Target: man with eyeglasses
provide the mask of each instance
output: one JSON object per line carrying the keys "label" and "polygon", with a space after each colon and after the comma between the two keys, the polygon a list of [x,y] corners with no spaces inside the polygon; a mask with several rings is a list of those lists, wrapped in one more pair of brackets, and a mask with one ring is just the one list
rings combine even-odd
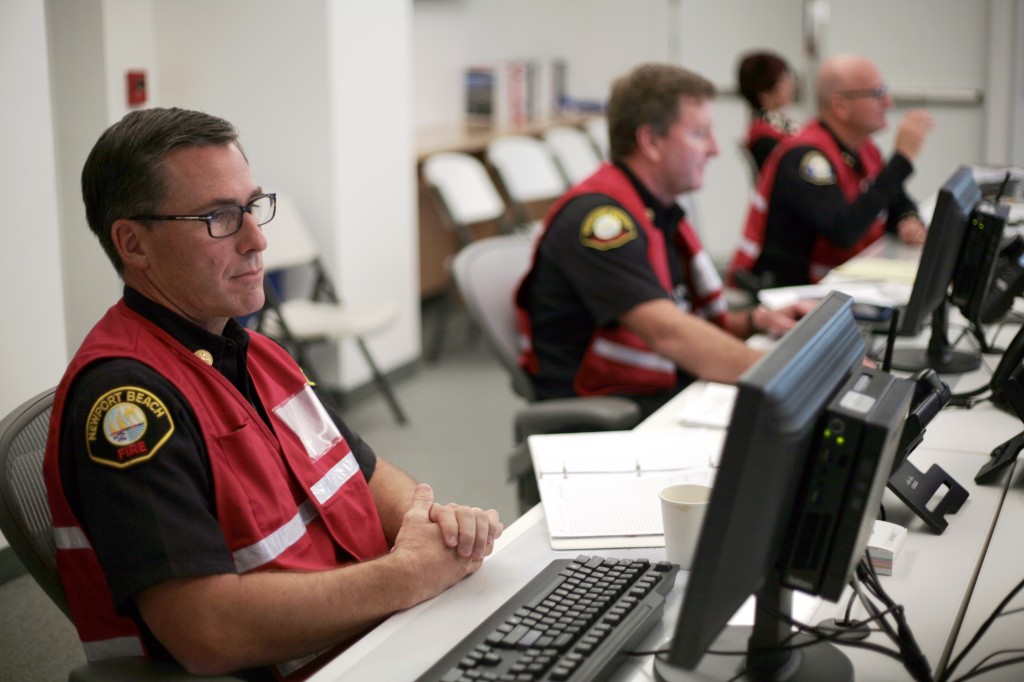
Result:
{"label": "man with eyeglasses", "polygon": [[78,633],[89,661],[132,655],[176,661],[195,674],[235,673],[249,680],[308,673],[329,652],[393,613],[438,594],[478,568],[503,528],[495,511],[434,503],[432,491],[380,457],[315,396],[299,367],[280,346],[233,320],[258,310],[264,301],[262,254],[272,233],[276,197],[255,183],[233,126],[223,119],[182,109],[151,109],[130,113],[103,133],[85,163],[81,182],[89,225],[124,282],[124,297],[92,328],[57,388],[44,464],[60,572]]}
{"label": "man with eyeglasses", "polygon": [[886,163],[870,136],[886,126],[886,113],[893,103],[878,69],[871,61],[857,55],[839,55],[822,63],[817,78],[818,115],[801,132],[779,145],[762,169],[742,237],[729,268],[730,281],[754,287],[799,285],[818,281],[832,268],[844,262],[889,231],[908,243],[923,243],[926,233],[914,203],[904,191],[904,183],[934,123],[930,114],[922,110],[909,110],[897,130],[893,155]]}

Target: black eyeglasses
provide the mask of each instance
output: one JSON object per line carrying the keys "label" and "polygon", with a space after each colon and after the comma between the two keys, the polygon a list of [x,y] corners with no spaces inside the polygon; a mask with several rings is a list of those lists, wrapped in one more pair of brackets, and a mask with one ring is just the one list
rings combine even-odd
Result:
{"label": "black eyeglasses", "polygon": [[183,221],[192,220],[205,222],[209,236],[216,239],[228,237],[236,233],[241,229],[245,212],[251,214],[258,225],[262,226],[272,220],[276,211],[276,193],[266,193],[256,197],[244,205],[229,205],[205,215],[141,215],[132,217],[131,220],[144,221],[160,221],[164,220]]}
{"label": "black eyeglasses", "polygon": [[858,89],[835,92],[835,94],[846,99],[864,98],[869,97],[879,100],[885,99],[889,95],[888,87],[884,84],[872,88]]}

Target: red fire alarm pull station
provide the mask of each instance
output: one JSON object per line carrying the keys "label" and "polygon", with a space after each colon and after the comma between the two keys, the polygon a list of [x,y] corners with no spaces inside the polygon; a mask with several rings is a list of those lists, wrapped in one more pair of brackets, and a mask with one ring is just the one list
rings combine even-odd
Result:
{"label": "red fire alarm pull station", "polygon": [[146,103],[147,97],[145,71],[139,70],[127,71],[127,99],[129,105],[141,105]]}

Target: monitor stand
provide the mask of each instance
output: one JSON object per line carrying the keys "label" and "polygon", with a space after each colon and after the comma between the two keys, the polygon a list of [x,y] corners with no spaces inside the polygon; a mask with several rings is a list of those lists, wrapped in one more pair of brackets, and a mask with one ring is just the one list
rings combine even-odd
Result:
{"label": "monitor stand", "polygon": [[894,350],[892,357],[892,367],[899,370],[914,372],[929,368],[933,369],[940,374],[962,374],[977,369],[981,364],[980,355],[966,352],[953,350],[948,340],[948,305],[945,300],[933,312],[931,318],[931,336],[926,349],[905,348]]}
{"label": "monitor stand", "polygon": [[[957,512],[969,495],[966,489],[935,463],[925,473],[918,470],[908,459],[904,459],[888,480],[887,487],[912,511],[928,525],[934,533],[941,534],[949,524],[944,516]],[[939,492],[943,492],[941,498],[936,499]]]}
{"label": "monitor stand", "polygon": [[802,634],[795,634],[783,616],[790,617],[792,612],[792,590],[781,587],[781,577],[773,570],[766,579],[765,585],[756,595],[755,626],[727,626],[711,645],[697,666],[692,670],[683,669],[660,656],[654,659],[655,678],[663,682],[707,682],[713,680],[741,680],[745,681],[782,680],[789,682],[851,682],[854,678],[852,662],[836,646]]}

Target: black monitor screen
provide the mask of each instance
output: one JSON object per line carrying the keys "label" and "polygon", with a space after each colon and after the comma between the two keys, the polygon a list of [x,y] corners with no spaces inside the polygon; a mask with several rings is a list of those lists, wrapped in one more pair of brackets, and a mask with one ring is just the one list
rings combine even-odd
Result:
{"label": "black monitor screen", "polygon": [[960,254],[968,219],[973,209],[981,200],[981,191],[975,181],[970,167],[961,165],[945,182],[939,191],[908,304],[902,318],[901,333],[905,335],[916,335],[927,318],[932,315],[932,339],[927,349],[901,349],[893,355],[893,367],[908,371],[916,371],[930,367],[941,373],[962,372],[976,368],[981,360],[976,356],[966,356],[954,353],[949,347],[946,338],[947,322],[946,298]]}
{"label": "black monitor screen", "polygon": [[[689,679],[687,672],[698,664],[728,621],[750,595],[758,594],[760,620],[762,594],[769,601],[786,601],[786,574],[791,568],[794,530],[806,516],[802,493],[817,456],[826,408],[849,385],[859,385],[865,346],[852,312],[852,299],[834,291],[828,295],[739,380],[737,396],[711,498],[685,590],[683,605],[667,659],[656,659],[656,674],[662,680]],[[872,520],[878,506],[871,509],[851,509],[841,512],[856,528],[857,539],[834,551],[847,553],[822,564],[847,570],[851,554],[862,552],[866,537],[860,537],[864,519]],[[889,469],[878,463],[884,470],[870,487],[880,497]],[[748,641],[744,639],[724,648],[748,650]],[[904,419],[911,395],[908,387],[902,408]],[[772,608],[785,612],[788,605],[776,603]],[[837,576],[842,586],[849,575]],[[820,589],[803,590],[822,595]],[[895,450],[895,443],[891,443],[889,457]]]}

